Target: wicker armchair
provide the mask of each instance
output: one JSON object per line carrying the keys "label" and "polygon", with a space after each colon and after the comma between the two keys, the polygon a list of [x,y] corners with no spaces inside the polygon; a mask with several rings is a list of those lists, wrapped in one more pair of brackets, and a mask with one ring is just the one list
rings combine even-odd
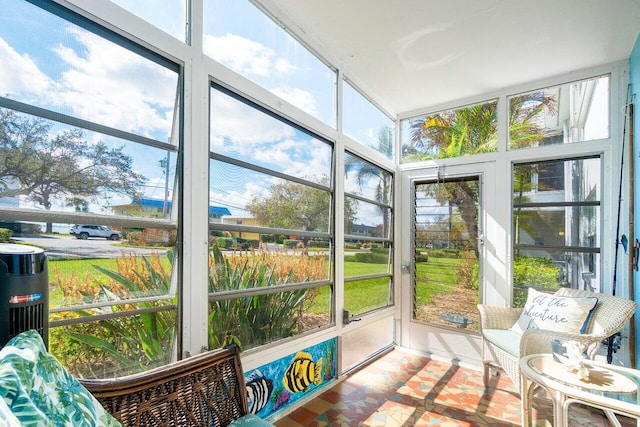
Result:
{"label": "wicker armchair", "polygon": [[[241,363],[236,346],[210,351],[141,373],[112,379],[84,379],[80,381],[102,405],[109,412],[125,426],[206,426],[223,427],[235,420],[247,415],[247,395]],[[272,425],[264,421],[262,425]]]}
{"label": "wicker armchair", "polygon": [[482,339],[482,359],[484,367],[484,385],[488,386],[490,367],[502,369],[511,379],[519,392],[520,384],[519,359],[525,355],[552,352],[551,342],[555,340],[568,341],[575,341],[588,347],[587,355],[591,358],[595,357],[599,343],[621,330],[634,313],[638,305],[633,301],[609,295],[566,288],[561,288],[554,294],[558,296],[573,297],[598,297],[598,303],[591,315],[584,334],[572,334],[538,329],[526,330],[520,339],[519,346],[515,344],[510,349],[502,343],[499,347],[494,337],[504,331],[508,330],[519,318],[522,308],[515,308],[479,305]]}

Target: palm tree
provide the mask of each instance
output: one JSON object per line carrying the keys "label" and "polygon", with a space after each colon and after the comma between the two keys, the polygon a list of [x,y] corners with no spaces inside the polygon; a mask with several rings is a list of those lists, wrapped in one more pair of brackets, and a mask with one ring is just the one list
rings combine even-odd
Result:
{"label": "palm tree", "polygon": [[431,154],[423,155],[422,159],[435,158],[448,158],[466,155],[493,152],[497,150],[497,129],[496,114],[497,102],[491,102],[454,110],[450,110],[428,117],[425,121],[418,120],[411,124],[411,142],[409,146],[410,152],[420,148],[428,150]]}
{"label": "palm tree", "polygon": [[[383,221],[383,236],[388,237],[390,226],[390,211],[389,206],[392,193],[393,178],[392,174],[381,168],[352,155],[345,157],[345,175],[352,171],[357,171],[357,182],[360,188],[367,184],[371,178],[377,180],[375,194],[375,200],[381,204],[378,208],[382,215]],[[392,129],[385,125],[379,132],[378,137],[378,145],[377,150],[383,154],[390,159],[393,151],[393,138]]]}
{"label": "palm tree", "polygon": [[[408,157],[421,159],[446,158],[493,152],[497,150],[498,139],[496,114],[497,110],[497,102],[488,102],[454,110],[448,110],[411,123],[411,141],[406,151]],[[509,126],[510,148],[521,148],[543,143],[548,135],[539,120],[539,116],[545,109],[554,115],[558,104],[553,97],[540,91],[512,97],[509,102]],[[457,207],[470,235],[477,235],[477,190],[473,181],[462,180],[445,186],[437,186],[434,196],[439,203]],[[521,199],[526,179],[519,179],[514,188]],[[477,242],[473,237],[469,243],[477,254]]]}

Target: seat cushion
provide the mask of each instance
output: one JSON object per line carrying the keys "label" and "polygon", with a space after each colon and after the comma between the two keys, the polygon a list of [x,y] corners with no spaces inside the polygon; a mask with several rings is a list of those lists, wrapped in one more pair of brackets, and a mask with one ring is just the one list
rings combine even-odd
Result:
{"label": "seat cushion", "polygon": [[529,288],[527,301],[523,310],[519,318],[510,330],[520,334],[529,329],[541,329],[559,332],[572,333],[576,334],[582,332],[588,322],[588,318],[591,312],[595,307],[598,301],[597,297],[566,297],[549,294],[537,291],[533,288]]}
{"label": "seat cushion", "polygon": [[233,421],[229,425],[229,427],[241,427],[239,426],[248,427],[273,427],[273,424],[270,423],[253,414],[248,414],[238,419]]}
{"label": "seat cushion", "polygon": [[482,333],[485,339],[504,351],[518,358],[521,334],[511,330],[493,329],[483,329]]}

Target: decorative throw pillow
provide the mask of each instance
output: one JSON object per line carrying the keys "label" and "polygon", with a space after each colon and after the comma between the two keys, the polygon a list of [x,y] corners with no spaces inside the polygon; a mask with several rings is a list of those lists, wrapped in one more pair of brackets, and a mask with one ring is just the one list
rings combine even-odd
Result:
{"label": "decorative throw pillow", "polygon": [[21,426],[32,427],[116,427],[122,425],[111,416],[78,380],[71,375],[58,361],[54,356],[48,353],[41,337],[34,329],[21,333],[10,340],[0,352],[0,399],[4,403],[0,405],[0,425],[5,425],[1,421],[12,416],[7,413],[7,409],[18,419]]}
{"label": "decorative throw pillow", "polygon": [[598,301],[597,297],[563,297],[545,293],[539,292],[532,288],[529,288],[527,301],[518,321],[509,329],[520,334],[529,329],[542,329],[560,332],[575,333],[580,333],[585,325],[591,312],[595,307]]}

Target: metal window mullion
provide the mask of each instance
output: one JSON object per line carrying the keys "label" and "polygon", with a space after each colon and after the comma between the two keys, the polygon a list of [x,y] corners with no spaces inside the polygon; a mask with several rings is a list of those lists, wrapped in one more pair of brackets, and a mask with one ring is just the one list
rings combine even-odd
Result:
{"label": "metal window mullion", "polygon": [[377,201],[358,195],[351,193],[345,192],[345,196],[354,199],[361,201],[381,207],[387,208],[391,210],[392,209],[392,205],[388,203],[385,203]]}
{"label": "metal window mullion", "polygon": [[57,313],[70,312],[74,311],[117,306],[162,301],[171,299],[175,297],[175,295],[163,295],[161,296],[153,296],[118,300],[106,301],[95,303],[61,307],[54,308],[50,308],[50,313]]}
{"label": "metal window mullion", "polygon": [[377,273],[373,274],[363,275],[344,277],[344,282],[352,282],[368,280],[376,279],[381,278],[387,278],[391,279],[392,277],[392,273]]}
{"label": "metal window mullion", "polygon": [[330,186],[323,185],[292,176],[263,167],[236,159],[212,152],[208,155],[212,159],[226,163],[272,176],[285,180],[294,182],[329,192],[331,191]]}
{"label": "metal window mullion", "polygon": [[568,252],[591,253],[600,253],[601,251],[599,247],[588,247],[566,246],[559,246],[539,245],[518,244],[514,245],[514,249],[522,249],[539,251],[542,250],[551,250],[555,252]]}
{"label": "metal window mullion", "polygon": [[59,327],[72,325],[76,324],[96,322],[97,321],[106,320],[123,317],[130,317],[141,314],[154,313],[164,311],[176,310],[177,305],[173,304],[171,305],[145,308],[141,309],[131,310],[93,315],[74,318],[50,321],[50,327]]}
{"label": "metal window mullion", "polygon": [[514,203],[513,206],[515,208],[525,208],[548,207],[589,207],[593,206],[597,207],[601,206],[601,201],[578,201],[576,202],[528,202]]}
{"label": "metal window mullion", "polygon": [[393,239],[389,237],[389,238],[376,237],[359,235],[349,234],[345,233],[344,235],[345,241],[349,240],[368,241],[378,242],[391,243],[393,242]]}
{"label": "metal window mullion", "polygon": [[273,234],[292,235],[310,237],[324,239],[331,239],[331,234],[327,232],[319,232],[278,228],[273,228],[253,226],[247,226],[222,223],[209,223],[209,230],[243,232],[248,232],[262,234]]}
{"label": "metal window mullion", "polygon": [[322,280],[320,281],[304,282],[295,284],[277,285],[255,288],[249,288],[241,290],[234,290],[209,293],[208,302],[220,301],[239,298],[264,295],[280,293],[314,288],[329,285],[333,282],[329,280]]}
{"label": "metal window mullion", "polygon": [[76,223],[98,225],[106,225],[127,227],[134,228],[146,228],[167,229],[172,230],[177,228],[176,223],[168,220],[137,217],[106,215],[95,215],[83,213],[77,213],[55,212],[35,209],[31,209],[7,207],[0,207],[0,220],[44,222],[68,223],[69,224]]}
{"label": "metal window mullion", "polygon": [[8,108],[17,111],[61,123],[100,133],[105,135],[109,135],[117,138],[153,147],[176,152],[177,148],[169,143],[160,141],[129,132],[113,128],[75,117],[9,99],[4,97],[0,97],[0,107]]}

